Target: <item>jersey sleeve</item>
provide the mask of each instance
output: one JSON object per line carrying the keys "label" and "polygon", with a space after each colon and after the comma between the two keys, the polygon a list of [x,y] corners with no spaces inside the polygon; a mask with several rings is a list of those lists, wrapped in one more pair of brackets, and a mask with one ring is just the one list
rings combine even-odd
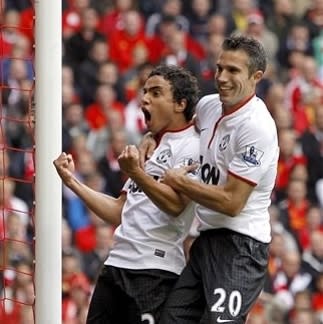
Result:
{"label": "jersey sleeve", "polygon": [[272,165],[274,160],[277,159],[278,153],[278,149],[277,138],[275,130],[261,129],[254,125],[254,127],[250,127],[246,129],[241,128],[237,143],[236,153],[229,166],[229,173],[246,181],[253,185],[257,185],[262,177],[265,175]]}

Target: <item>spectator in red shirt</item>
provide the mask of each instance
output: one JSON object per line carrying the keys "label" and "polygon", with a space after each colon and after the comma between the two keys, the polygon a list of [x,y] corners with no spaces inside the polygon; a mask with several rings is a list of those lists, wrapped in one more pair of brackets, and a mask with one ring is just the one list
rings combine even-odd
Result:
{"label": "spectator in red shirt", "polygon": [[310,238],[313,231],[319,231],[323,234],[323,222],[320,208],[318,206],[312,205],[308,210],[306,218],[307,218],[307,225],[304,229],[299,232],[298,240],[302,250],[306,250],[310,248],[311,240]]}
{"label": "spectator in red shirt", "polygon": [[161,63],[168,65],[175,65],[183,67],[191,72],[200,82],[201,78],[201,74],[200,63],[198,59],[194,55],[190,53],[186,46],[186,33],[178,28],[171,34],[168,40],[168,50],[166,54],[161,57]]}
{"label": "spectator in red shirt", "polygon": [[20,16],[20,29],[21,33],[25,35],[30,41],[33,45],[34,43],[34,28],[35,22],[34,18],[35,14],[35,9],[31,6],[21,11]]}
{"label": "spectator in red shirt", "polygon": [[69,38],[78,31],[80,30],[81,22],[81,14],[83,10],[83,9],[88,8],[90,4],[90,0],[68,0],[68,4],[67,8],[63,10],[62,19],[62,32],[63,40],[65,40]]}
{"label": "spectator in red shirt", "polygon": [[91,129],[95,130],[99,130],[100,128],[105,127],[109,124],[109,112],[114,111],[119,111],[123,116],[124,110],[124,105],[117,101],[116,100],[116,95],[115,91],[111,85],[105,84],[100,84],[96,90],[96,98],[95,102],[86,107],[85,112],[85,117]]}
{"label": "spectator in red shirt", "polygon": [[99,30],[107,37],[109,38],[110,35],[116,31],[119,31],[124,29],[123,15],[127,12],[127,11],[136,9],[135,6],[135,1],[133,0],[115,0],[114,3],[114,7],[103,15],[100,20]]}
{"label": "spectator in red shirt", "polygon": [[300,153],[300,151],[298,147],[296,134],[294,130],[290,129],[281,129],[278,134],[279,134],[280,157],[278,163],[278,168],[275,187],[276,201],[280,201],[286,197],[286,191],[290,176],[293,169],[296,165],[301,164],[306,165],[306,159],[304,155]]}
{"label": "spectator in red shirt", "polygon": [[323,321],[323,272],[322,272],[317,276],[315,284],[315,290],[312,296],[312,306],[317,318]]}
{"label": "spectator in red shirt", "polygon": [[[91,290],[91,287],[85,275],[82,271],[82,266],[77,254],[69,253],[63,254],[62,261],[62,286],[63,290],[62,307],[62,319],[63,323],[75,324],[79,322],[76,320],[78,315],[79,309],[85,302],[88,307],[89,298]],[[80,296],[76,290],[77,288],[81,288],[80,290],[85,293]],[[82,302],[81,304],[77,302]]]}
{"label": "spectator in red shirt", "polygon": [[1,25],[0,50],[1,48],[1,58],[6,57],[10,57],[12,54],[12,49],[17,40],[17,39],[21,33],[19,28],[20,22],[20,15],[18,11],[12,9],[5,12],[0,11],[2,16],[3,14]]}
{"label": "spectator in red shirt", "polygon": [[299,244],[299,235],[307,226],[307,217],[308,211],[310,207],[310,201],[306,198],[307,194],[307,190],[305,181],[300,179],[290,179],[288,184],[287,191],[287,198],[279,203],[280,215],[280,220],[286,229],[293,234],[298,244]]}
{"label": "spectator in red shirt", "polygon": [[[152,49],[151,56],[151,60],[155,63],[160,61],[161,57],[168,54],[169,50],[168,45],[169,40],[171,39],[172,35],[181,30],[180,26],[176,23],[176,17],[170,16],[163,16],[163,17],[159,25],[159,29],[158,33],[150,40],[151,44],[150,48]],[[206,55],[203,46],[186,32],[182,30],[184,34],[186,50],[199,60],[204,59]]]}
{"label": "spectator in red shirt", "polygon": [[123,18],[124,28],[121,30],[117,30],[108,36],[108,41],[110,48],[110,56],[111,60],[115,61],[118,66],[120,72],[123,74],[133,67],[133,51],[136,46],[146,46],[149,50],[149,39],[145,36],[141,16],[139,12],[135,10],[129,10],[123,14]]}
{"label": "spectator in red shirt", "polygon": [[295,121],[294,124],[296,129],[301,133],[305,131],[309,127],[311,119],[310,117],[313,113],[313,104],[323,103],[323,84],[319,78],[318,73],[318,68],[315,59],[311,56],[305,56],[302,61],[302,64],[296,76],[286,85],[286,103],[288,108],[293,112]]}

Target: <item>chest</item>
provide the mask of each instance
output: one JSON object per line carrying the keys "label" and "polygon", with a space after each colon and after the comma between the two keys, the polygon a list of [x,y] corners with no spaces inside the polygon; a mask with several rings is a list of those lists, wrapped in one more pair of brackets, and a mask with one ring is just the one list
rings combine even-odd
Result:
{"label": "chest", "polygon": [[217,119],[219,120],[208,121],[208,127],[202,128],[200,136],[201,136],[201,143],[202,143],[200,152],[201,154],[202,164],[207,163],[214,165],[227,165],[233,159],[234,155],[238,148],[239,129],[235,123],[221,118]]}
{"label": "chest", "polygon": [[157,149],[154,152],[151,158],[146,162],[145,166],[145,170],[147,174],[157,177],[161,177],[164,174],[165,170],[169,169],[172,167],[173,163],[174,155],[172,146],[168,143],[162,143],[162,145],[159,145]]}

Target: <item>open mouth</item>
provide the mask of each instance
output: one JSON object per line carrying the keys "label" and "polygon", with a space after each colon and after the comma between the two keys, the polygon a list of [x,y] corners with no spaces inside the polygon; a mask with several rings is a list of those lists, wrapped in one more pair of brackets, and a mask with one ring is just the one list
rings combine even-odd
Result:
{"label": "open mouth", "polygon": [[150,121],[151,119],[151,115],[149,111],[144,108],[142,108],[142,111],[144,115],[146,121]]}

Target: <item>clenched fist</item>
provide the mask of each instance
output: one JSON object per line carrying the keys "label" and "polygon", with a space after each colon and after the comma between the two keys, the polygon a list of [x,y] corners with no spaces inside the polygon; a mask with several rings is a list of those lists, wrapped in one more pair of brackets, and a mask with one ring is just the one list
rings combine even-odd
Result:
{"label": "clenched fist", "polygon": [[74,175],[75,167],[73,158],[71,154],[67,154],[64,152],[60,154],[58,158],[53,161],[53,163],[55,167],[57,172],[64,183],[67,187],[74,178]]}
{"label": "clenched fist", "polygon": [[139,152],[137,148],[133,145],[127,145],[122,152],[118,158],[119,165],[122,171],[129,175],[130,176],[134,173],[140,168],[139,161]]}

